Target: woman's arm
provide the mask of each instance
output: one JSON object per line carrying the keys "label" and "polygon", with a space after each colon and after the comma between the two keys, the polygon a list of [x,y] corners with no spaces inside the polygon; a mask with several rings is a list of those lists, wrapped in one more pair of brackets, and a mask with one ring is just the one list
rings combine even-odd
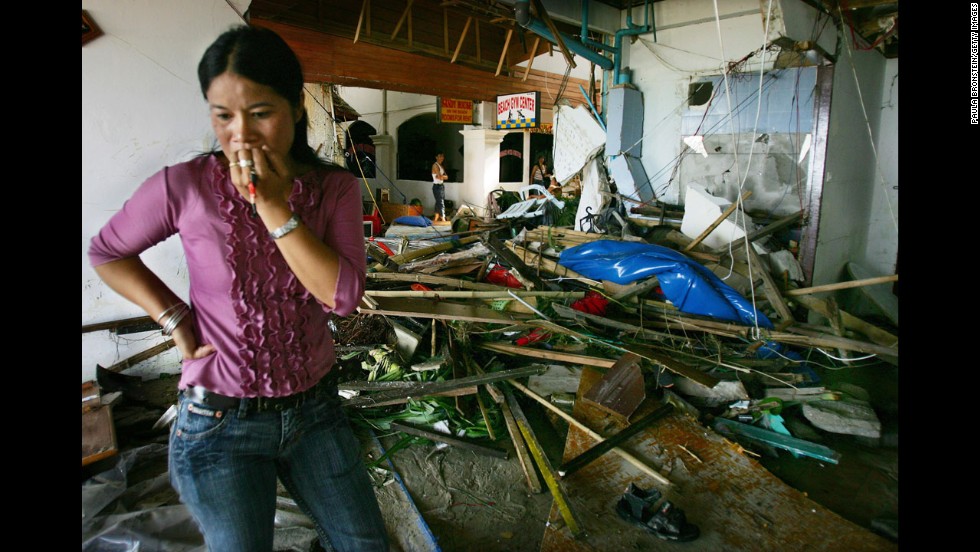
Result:
{"label": "woman's arm", "polygon": [[[171,290],[137,257],[130,257],[98,265],[93,268],[101,279],[112,289],[128,300],[139,306],[152,318],[159,323],[159,316],[170,307],[183,301]],[[193,329],[192,312],[182,319],[171,335],[182,357],[186,359],[198,359],[213,353],[215,349],[211,344],[199,344]]]}
{"label": "woman's arm", "polygon": [[[328,233],[333,235],[334,243],[328,244],[301,221],[296,228],[274,241],[284,259],[302,285],[323,305],[343,316],[353,311],[363,292],[366,263],[363,240],[362,207],[359,189],[354,185],[345,188],[330,190],[337,198]],[[264,149],[252,152],[257,172],[262,176],[256,186],[256,209],[268,231],[277,230],[287,223],[293,215],[287,200],[293,180],[284,159],[277,154]],[[233,176],[233,181],[243,195],[247,194],[247,183],[239,183]],[[357,183],[352,176],[350,182]]]}

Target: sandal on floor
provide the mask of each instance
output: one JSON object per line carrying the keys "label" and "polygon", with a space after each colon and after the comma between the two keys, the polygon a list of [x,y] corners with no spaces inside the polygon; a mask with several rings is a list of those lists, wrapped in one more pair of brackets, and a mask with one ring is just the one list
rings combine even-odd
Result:
{"label": "sandal on floor", "polygon": [[642,524],[652,516],[656,502],[662,497],[661,493],[656,489],[645,491],[631,482],[627,490],[617,504],[616,509],[618,515],[625,520]]}
{"label": "sandal on floor", "polygon": [[641,527],[661,539],[682,542],[694,540],[699,536],[699,529],[696,525],[688,523],[683,510],[675,506],[668,500],[664,500],[658,508],[653,505],[663,496],[656,488],[646,492],[631,482],[629,487],[617,504],[616,509],[617,514],[623,519]]}
{"label": "sandal on floor", "polygon": [[696,525],[688,523],[683,510],[675,506],[666,499],[660,506],[657,511],[646,523],[646,527],[660,539],[684,542],[696,539],[699,535],[699,529]]}

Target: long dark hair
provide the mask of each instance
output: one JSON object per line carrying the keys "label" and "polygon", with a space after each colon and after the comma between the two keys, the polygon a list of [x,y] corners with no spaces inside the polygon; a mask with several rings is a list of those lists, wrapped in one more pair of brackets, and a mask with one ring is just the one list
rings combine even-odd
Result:
{"label": "long dark hair", "polygon": [[[304,79],[300,63],[294,52],[278,34],[268,29],[243,25],[234,27],[223,33],[208,47],[198,65],[198,75],[202,93],[207,99],[207,91],[215,78],[228,71],[272,88],[294,107],[302,107]],[[294,127],[294,139],[289,153],[294,161],[317,165],[325,164],[309,145],[307,136],[308,118],[305,108],[301,117]]]}

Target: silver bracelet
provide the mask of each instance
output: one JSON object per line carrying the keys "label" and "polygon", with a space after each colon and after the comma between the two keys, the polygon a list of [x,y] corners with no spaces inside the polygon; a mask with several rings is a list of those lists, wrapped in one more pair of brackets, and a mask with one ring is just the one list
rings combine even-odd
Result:
{"label": "silver bracelet", "polygon": [[186,304],[182,302],[179,302],[172,305],[166,309],[156,318],[156,322],[162,325],[161,322],[165,315],[178,308],[183,305],[186,306]]}
{"label": "silver bracelet", "polygon": [[288,221],[278,228],[269,232],[269,235],[274,239],[279,239],[296,229],[299,225],[301,221],[300,217],[295,213],[292,214]]}
{"label": "silver bracelet", "polygon": [[173,313],[162,326],[161,331],[163,335],[170,336],[184,318],[191,312],[191,308],[185,304],[182,304],[182,307]]}

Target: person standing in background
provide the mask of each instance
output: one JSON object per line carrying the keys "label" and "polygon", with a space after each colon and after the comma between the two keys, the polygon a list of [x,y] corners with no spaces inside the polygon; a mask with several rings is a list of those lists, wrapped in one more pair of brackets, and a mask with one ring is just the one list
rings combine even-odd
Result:
{"label": "person standing in background", "polygon": [[433,222],[437,222],[446,221],[445,204],[445,187],[444,182],[449,178],[443,166],[445,157],[443,152],[438,152],[435,157],[435,161],[432,166],[431,170],[433,182],[433,194],[435,202],[435,213],[433,218]]}

